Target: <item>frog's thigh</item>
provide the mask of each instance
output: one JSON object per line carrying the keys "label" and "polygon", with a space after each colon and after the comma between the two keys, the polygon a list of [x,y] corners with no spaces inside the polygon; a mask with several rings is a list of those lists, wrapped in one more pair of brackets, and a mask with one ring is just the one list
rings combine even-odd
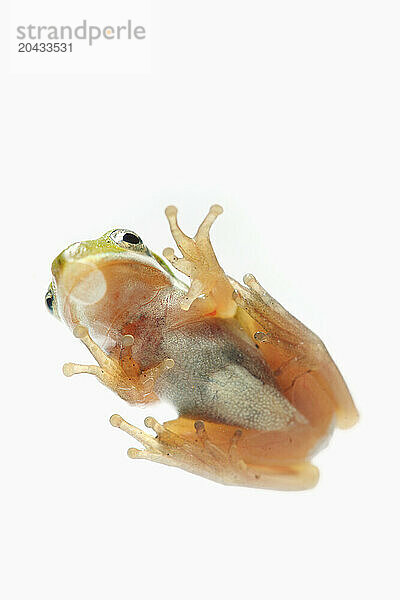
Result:
{"label": "frog's thigh", "polygon": [[[245,275],[246,288],[234,280],[230,280],[235,290],[234,296],[239,308],[238,319],[251,337],[255,338],[266,361],[275,374],[279,387],[286,395],[298,379],[310,373],[315,382],[314,393],[318,387],[322,396],[327,395],[336,415],[336,426],[343,428],[351,427],[358,421],[358,413],[343,377],[320,339],[287,311],[263,289],[253,275]],[[320,399],[316,393],[314,400],[314,405]]]}
{"label": "frog's thigh", "polygon": [[[295,452],[291,447],[288,454],[287,445],[288,437],[296,438],[296,434],[264,432],[241,430],[234,426],[200,421],[184,417],[179,418],[165,423],[163,427],[171,434],[176,434],[181,449],[183,439],[185,451],[188,455],[190,466],[175,465],[202,476],[226,485],[233,485],[282,490],[302,490],[314,487],[319,479],[319,470],[304,458],[308,449],[301,441]],[[275,447],[269,460],[268,456],[256,456],[258,447],[262,455],[266,450],[266,439],[275,440]],[[302,426],[299,437],[304,438],[304,432]],[[255,460],[249,459],[252,454]]]}

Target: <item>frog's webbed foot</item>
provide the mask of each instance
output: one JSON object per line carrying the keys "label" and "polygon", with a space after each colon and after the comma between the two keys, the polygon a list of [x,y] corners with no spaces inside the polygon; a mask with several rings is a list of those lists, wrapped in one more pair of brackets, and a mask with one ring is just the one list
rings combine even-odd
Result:
{"label": "frog's webbed foot", "polygon": [[242,434],[241,429],[233,433],[228,449],[224,451],[209,440],[204,421],[197,421],[193,423],[195,437],[184,437],[172,431],[166,426],[159,423],[152,417],[147,417],[144,424],[156,433],[158,437],[153,437],[127,422],[119,415],[114,415],[109,419],[112,425],[121,429],[130,435],[144,447],[143,451],[133,447],[128,450],[128,457],[135,459],[144,459],[179,468],[222,484],[283,490],[298,490],[307,489],[316,485],[319,477],[318,469],[309,463],[303,463],[287,466],[249,466],[241,458],[237,448],[237,444]]}
{"label": "frog's webbed foot", "polygon": [[176,257],[172,248],[166,248],[163,252],[164,257],[168,260],[180,271],[191,278],[191,284],[187,294],[181,304],[182,310],[188,310],[194,301],[202,295],[209,296],[215,304],[216,314],[221,317],[232,317],[236,311],[236,305],[232,298],[232,287],[217,260],[209,236],[211,226],[219,215],[224,211],[220,205],[213,205],[193,238],[188,237],[180,228],[177,221],[177,208],[173,206],[168,206],[165,211],[173,238],[182,254],[182,258]]}
{"label": "frog's webbed foot", "polygon": [[66,363],[63,367],[63,373],[68,377],[77,374],[86,373],[95,375],[103,384],[116,392],[121,397],[129,402],[140,403],[147,403],[157,399],[153,389],[156,381],[161,374],[174,366],[174,360],[167,358],[158,364],[146,370],[142,370],[132,357],[131,347],[133,343],[132,335],[123,336],[121,340],[121,346],[118,359],[107,355],[91,338],[86,327],[77,324],[72,333],[85,344],[99,365],[85,365],[73,363]]}

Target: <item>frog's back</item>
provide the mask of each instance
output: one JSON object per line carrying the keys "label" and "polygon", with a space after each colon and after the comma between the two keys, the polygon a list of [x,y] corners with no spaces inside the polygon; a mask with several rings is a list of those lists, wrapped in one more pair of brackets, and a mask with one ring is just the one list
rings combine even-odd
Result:
{"label": "frog's back", "polygon": [[186,323],[180,327],[164,331],[157,350],[156,362],[164,355],[174,359],[175,366],[157,381],[156,390],[160,398],[166,399],[175,406],[181,416],[192,416],[198,419],[223,423],[249,429],[268,431],[276,431],[286,429],[293,424],[307,422],[304,418],[290,403],[277,388],[268,366],[234,319],[209,318],[198,322]]}

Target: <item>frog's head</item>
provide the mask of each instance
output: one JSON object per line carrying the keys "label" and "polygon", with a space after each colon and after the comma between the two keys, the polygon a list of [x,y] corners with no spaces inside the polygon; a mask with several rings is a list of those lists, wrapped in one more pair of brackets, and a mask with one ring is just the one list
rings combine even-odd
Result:
{"label": "frog's head", "polygon": [[93,324],[101,324],[108,331],[120,318],[129,318],[128,313],[147,300],[152,292],[169,284],[173,275],[162,259],[150,251],[139,236],[134,232],[126,229],[112,229],[98,239],[74,243],[56,257],[52,264],[52,280],[45,297],[46,306],[56,317],[64,321],[72,328],[78,323],[93,329]]}

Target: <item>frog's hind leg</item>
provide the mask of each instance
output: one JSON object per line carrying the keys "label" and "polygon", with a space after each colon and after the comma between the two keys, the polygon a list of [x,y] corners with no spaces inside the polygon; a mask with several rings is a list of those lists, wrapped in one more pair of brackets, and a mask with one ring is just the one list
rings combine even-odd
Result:
{"label": "frog's hind leg", "polygon": [[287,311],[262,287],[253,275],[247,274],[243,279],[246,287],[231,280],[231,284],[235,287],[234,298],[240,309],[238,318],[258,345],[272,371],[280,390],[290,399],[296,395],[305,406],[305,402],[299,398],[302,393],[301,387],[313,388],[314,392],[313,402],[308,402],[309,407],[318,407],[329,402],[335,413],[337,425],[342,428],[350,427],[358,421],[358,414],[345,381],[321,340],[310,330]]}
{"label": "frog's hind leg", "polygon": [[215,443],[208,437],[207,426],[203,421],[196,421],[182,417],[162,425],[150,416],[145,419],[145,425],[154,430],[158,437],[153,437],[127,422],[118,415],[113,415],[110,420],[112,425],[121,429],[130,435],[143,446],[143,451],[133,447],[128,450],[128,457],[136,459],[144,459],[179,468],[222,484],[282,490],[304,490],[315,486],[319,477],[318,469],[307,462],[285,465],[249,465],[244,461],[238,448],[238,443],[242,436],[242,430],[228,428],[228,442],[221,445]]}
{"label": "frog's hind leg", "polygon": [[184,234],[177,222],[177,209],[173,206],[167,206],[165,213],[169,222],[171,233],[182,254],[182,258],[175,256],[173,248],[166,248],[163,252],[164,257],[168,260],[180,271],[191,278],[191,284],[188,292],[181,304],[182,310],[188,310],[194,301],[199,297],[203,295],[210,297],[213,302],[217,316],[227,318],[233,317],[236,311],[236,305],[232,298],[233,289],[227,277],[219,264],[214,252],[209,235],[210,229],[217,217],[224,211],[220,205],[213,205],[199,227],[193,239]]}

